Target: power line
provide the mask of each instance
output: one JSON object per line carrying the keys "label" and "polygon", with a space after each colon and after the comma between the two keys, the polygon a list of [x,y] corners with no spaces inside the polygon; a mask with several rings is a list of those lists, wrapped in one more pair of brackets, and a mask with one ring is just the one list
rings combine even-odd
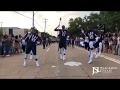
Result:
{"label": "power line", "polygon": [[[17,13],[27,18],[32,19],[34,19],[27,16],[15,11]],[[35,19],[33,20],[43,29],[36,21]],[[34,14],[35,15],[38,11]]]}
{"label": "power line", "polygon": [[21,15],[30,19],[33,19],[29,17],[20,13],[15,11],[17,13]]}
{"label": "power line", "polygon": [[35,20],[35,23],[43,29],[43,27],[41,27]]}

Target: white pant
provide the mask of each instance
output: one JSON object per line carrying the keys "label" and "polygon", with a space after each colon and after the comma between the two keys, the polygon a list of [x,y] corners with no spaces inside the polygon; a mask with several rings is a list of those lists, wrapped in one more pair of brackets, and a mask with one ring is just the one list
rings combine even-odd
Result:
{"label": "white pant", "polygon": [[89,44],[89,48],[92,49],[94,48],[94,44],[93,46],[94,42],[92,41],[90,41]]}
{"label": "white pant", "polygon": [[66,60],[65,59],[66,53],[66,49],[65,48],[61,48],[60,51],[60,59]]}
{"label": "white pant", "polygon": [[103,45],[101,41],[99,44],[99,54],[97,55],[101,56],[102,49],[102,45]]}
{"label": "white pant", "polygon": [[89,44],[89,58],[90,56],[88,64],[90,62],[92,62],[93,58],[93,51],[94,45],[94,41],[90,41]]}
{"label": "white pant", "polygon": [[99,45],[99,50],[102,50],[102,42],[100,42]]}

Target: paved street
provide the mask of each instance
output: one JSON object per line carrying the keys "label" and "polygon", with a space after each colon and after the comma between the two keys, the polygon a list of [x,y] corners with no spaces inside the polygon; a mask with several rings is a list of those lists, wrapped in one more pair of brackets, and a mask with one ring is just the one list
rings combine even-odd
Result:
{"label": "paved street", "polygon": [[[68,46],[66,60],[64,61],[59,59],[58,46],[57,44],[51,44],[53,45],[49,46],[45,49],[42,48],[42,46],[38,46],[37,49],[39,59],[40,67],[37,67],[33,58],[33,60],[28,59],[27,62],[27,66],[23,68],[23,64],[24,54],[16,55],[12,55],[14,56],[4,58],[0,57],[0,79],[120,79],[120,56],[118,56],[110,54],[105,54],[103,53],[101,57],[97,58],[98,59],[94,58],[92,65],[87,63],[89,59],[88,54],[88,52],[82,48],[77,47],[73,48]],[[70,63],[76,63],[74,65],[66,65]],[[94,67],[98,67],[99,69],[100,70],[96,69],[93,70]],[[77,66],[76,64],[80,64],[78,65]],[[96,73],[93,73],[94,72]]]}

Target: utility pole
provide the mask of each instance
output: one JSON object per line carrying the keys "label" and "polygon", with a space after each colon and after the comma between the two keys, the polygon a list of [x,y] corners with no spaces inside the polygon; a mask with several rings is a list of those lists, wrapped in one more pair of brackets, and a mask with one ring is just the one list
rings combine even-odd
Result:
{"label": "utility pole", "polygon": [[4,22],[0,22],[1,24],[1,31],[3,34],[2,27],[2,23]]}
{"label": "utility pole", "polygon": [[33,24],[32,22],[34,28],[34,10],[33,12]]}
{"label": "utility pole", "polygon": [[44,37],[45,37],[46,25],[48,19],[44,18],[45,23],[44,32]]}

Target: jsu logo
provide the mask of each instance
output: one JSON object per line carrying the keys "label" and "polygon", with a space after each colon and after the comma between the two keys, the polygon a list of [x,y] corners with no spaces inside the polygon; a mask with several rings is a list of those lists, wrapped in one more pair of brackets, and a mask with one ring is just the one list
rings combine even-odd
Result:
{"label": "jsu logo", "polygon": [[101,72],[100,68],[98,67],[92,67],[93,71],[92,75],[97,74],[95,73]]}

